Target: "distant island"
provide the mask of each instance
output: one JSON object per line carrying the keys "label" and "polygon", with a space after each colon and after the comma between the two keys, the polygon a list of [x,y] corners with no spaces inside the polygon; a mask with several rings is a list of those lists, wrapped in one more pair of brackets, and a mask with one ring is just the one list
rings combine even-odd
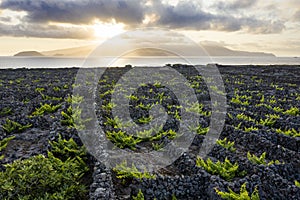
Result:
{"label": "distant island", "polygon": [[232,50],[228,48],[222,46],[206,44],[202,44],[203,48],[207,51],[210,56],[223,56],[240,57],[275,57],[275,55],[271,53],[260,52],[256,52],[242,51]]}
{"label": "distant island", "polygon": [[36,51],[22,51],[24,52],[20,52],[14,55],[15,56],[25,56],[36,57],[45,56],[41,53]]}
{"label": "distant island", "polygon": [[[68,57],[86,57],[98,46],[94,45],[90,45],[88,46],[84,46],[72,48],[54,50],[50,51],[39,52],[35,51],[26,51],[20,52],[14,55],[15,56],[38,56],[63,57],[61,56]],[[259,52],[253,52],[233,50],[223,46],[211,44],[200,44],[205,50],[208,54],[210,56],[216,57],[218,56],[245,57],[275,57],[275,55],[271,53]],[[174,56],[170,54],[161,50],[149,48],[144,48],[146,49],[140,49],[137,51],[132,52],[132,54],[128,54],[127,56]],[[109,55],[109,49],[107,52],[108,52]]]}

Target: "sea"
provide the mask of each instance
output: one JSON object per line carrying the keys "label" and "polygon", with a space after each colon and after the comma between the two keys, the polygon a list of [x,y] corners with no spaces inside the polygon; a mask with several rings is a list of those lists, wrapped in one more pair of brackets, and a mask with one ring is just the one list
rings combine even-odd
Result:
{"label": "sea", "polygon": [[167,64],[182,64],[203,65],[210,64],[235,65],[300,65],[300,57],[227,57],[186,57],[182,58],[178,57],[161,57],[163,56],[155,57],[151,56],[143,57],[125,57],[118,58],[112,57],[90,58],[68,57],[18,57],[0,56],[0,69],[4,69],[11,68],[15,69],[18,68],[61,68],[84,67],[122,67],[126,65],[139,66],[163,66]]}

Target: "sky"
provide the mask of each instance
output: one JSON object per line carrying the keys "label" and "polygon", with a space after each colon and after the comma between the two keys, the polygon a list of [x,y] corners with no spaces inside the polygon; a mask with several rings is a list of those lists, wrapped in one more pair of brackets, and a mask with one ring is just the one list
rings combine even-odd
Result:
{"label": "sky", "polygon": [[238,50],[273,53],[277,56],[300,56],[300,0],[212,0],[208,1],[198,0],[83,0],[0,0],[0,55],[7,56],[12,55],[20,51],[27,51],[31,50],[44,51],[82,46],[101,43],[114,36],[127,31],[145,27],[156,27],[171,30],[185,35],[198,43],[208,43],[226,47],[234,50]]}

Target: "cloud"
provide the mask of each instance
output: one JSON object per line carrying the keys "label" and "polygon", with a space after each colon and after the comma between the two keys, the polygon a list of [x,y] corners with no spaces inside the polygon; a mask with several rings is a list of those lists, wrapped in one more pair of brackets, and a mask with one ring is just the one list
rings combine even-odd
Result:
{"label": "cloud", "polygon": [[285,28],[285,26],[283,22],[279,21],[263,20],[259,20],[252,18],[246,18],[241,21],[243,21],[242,23],[243,25],[245,30],[250,33],[257,34],[269,34],[278,33],[282,32]]}
{"label": "cloud", "polygon": [[243,9],[251,7],[256,4],[257,0],[236,0],[232,2],[228,1],[226,3],[222,2],[220,2],[215,5],[218,9],[223,10],[232,10]]}
{"label": "cloud", "polygon": [[[203,11],[204,9],[198,3],[192,2],[186,2],[182,1],[175,6],[165,4],[155,1],[155,7],[154,11],[159,17],[157,21],[155,21],[155,26],[160,26],[177,29],[204,30],[212,30],[233,32],[234,31],[243,31],[258,34],[280,33],[285,27],[283,22],[279,21],[275,21],[256,19],[255,16],[247,17],[237,17],[227,13],[218,14],[214,14],[207,12]],[[236,1],[236,3],[234,3],[235,7],[245,7],[250,5],[245,3],[238,6]]]}
{"label": "cloud", "polygon": [[296,21],[300,22],[300,10],[299,10],[294,14],[293,19],[295,21]]}
{"label": "cloud", "polygon": [[[2,0],[0,3],[0,9],[13,10],[11,11],[22,12],[26,14],[18,19],[19,24],[9,26],[4,23],[0,24],[0,35],[40,37],[69,38],[67,37],[82,39],[90,38],[92,30],[86,30],[83,25],[93,24],[95,19],[101,22],[110,22],[114,20],[118,23],[123,23],[127,29],[136,27],[149,26],[172,29],[197,30],[211,30],[231,32],[240,31],[257,34],[261,34],[280,33],[285,27],[284,23],[279,20],[258,19],[257,16],[246,17],[242,15],[236,16],[234,10],[247,8],[253,6],[257,0],[237,0],[227,3],[217,4],[225,9],[231,9],[232,12],[211,12],[213,11],[204,7],[200,1],[181,1],[177,4],[173,5],[157,0],[63,0],[53,0],[49,1],[45,0]],[[55,22],[69,24],[74,27],[54,26]],[[146,16],[152,16],[148,24],[142,24]],[[4,22],[6,19],[0,19],[0,21]]]}
{"label": "cloud", "polygon": [[213,18],[214,16],[212,14],[202,11],[200,5],[195,3],[190,3],[181,1],[175,6],[160,3],[159,1],[155,1],[153,11],[157,16],[159,16],[158,20],[155,22],[155,25],[161,26],[166,26],[172,28],[186,28],[200,30],[198,29],[203,29],[205,30],[210,28],[210,23],[209,23]]}
{"label": "cloud", "polygon": [[3,22],[11,22],[12,20],[12,18],[8,16],[4,17],[0,17],[0,21]]}
{"label": "cloud", "polygon": [[8,25],[0,22],[0,36],[5,36],[24,37],[28,37],[49,38],[58,38],[79,39],[83,39],[90,38],[91,36],[91,30],[85,28],[75,27],[64,27],[52,25],[34,24],[28,24]]}
{"label": "cloud", "polygon": [[76,24],[85,24],[92,23],[94,19],[98,19],[105,22],[110,21],[114,19],[118,22],[124,23],[126,24],[139,23],[143,20],[144,16],[144,0],[132,0],[128,1],[122,0],[66,0],[50,0],[52,1],[44,0],[21,0],[3,0],[0,6],[3,9],[8,9],[16,11],[26,11],[28,15],[24,18],[28,22],[34,22],[43,23],[51,21],[54,22],[60,22]]}

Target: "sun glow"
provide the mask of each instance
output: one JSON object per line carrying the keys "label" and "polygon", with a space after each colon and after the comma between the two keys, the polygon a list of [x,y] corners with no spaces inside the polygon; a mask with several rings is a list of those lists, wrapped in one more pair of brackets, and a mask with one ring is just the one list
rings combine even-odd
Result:
{"label": "sun glow", "polygon": [[117,35],[120,34],[125,31],[124,28],[124,24],[118,23],[117,23],[114,21],[113,21],[110,23],[103,23],[98,21],[97,20],[93,26],[94,32],[94,36],[98,39],[107,39]]}

